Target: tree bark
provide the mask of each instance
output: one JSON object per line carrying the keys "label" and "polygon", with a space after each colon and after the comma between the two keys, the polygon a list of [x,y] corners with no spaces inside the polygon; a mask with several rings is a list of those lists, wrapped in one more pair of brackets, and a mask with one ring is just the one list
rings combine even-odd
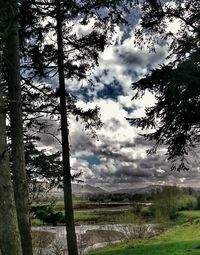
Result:
{"label": "tree bark", "polygon": [[14,196],[13,189],[10,172],[9,162],[7,153],[6,138],[6,110],[5,108],[3,94],[1,80],[1,52],[0,55],[0,255],[22,255],[20,237],[17,220],[16,209],[14,200]]}
{"label": "tree bark", "polygon": [[69,139],[68,119],[66,107],[66,92],[65,87],[64,64],[64,57],[63,44],[62,23],[63,21],[61,11],[60,0],[57,0],[56,3],[57,23],[56,30],[57,34],[58,56],[58,65],[59,83],[60,105],[61,125],[62,147],[63,172],[64,181],[63,179],[64,193],[65,214],[66,220],[67,242],[68,251],[68,255],[78,255],[77,241],[76,237],[74,220],[73,203],[72,198],[71,175],[70,162]]}
{"label": "tree bark", "polygon": [[21,237],[23,255],[32,255],[32,247],[30,225],[29,220],[28,197],[28,187],[26,178],[25,163],[24,147],[23,140],[23,131],[22,108],[21,86],[20,81],[19,44],[18,25],[17,18],[18,12],[17,7],[16,0],[7,0],[10,9],[10,13],[9,20],[11,25],[5,40],[6,64],[6,68],[8,92],[9,101],[10,119],[11,136],[12,144],[12,166],[13,178],[15,201],[17,209],[17,214],[19,229]]}

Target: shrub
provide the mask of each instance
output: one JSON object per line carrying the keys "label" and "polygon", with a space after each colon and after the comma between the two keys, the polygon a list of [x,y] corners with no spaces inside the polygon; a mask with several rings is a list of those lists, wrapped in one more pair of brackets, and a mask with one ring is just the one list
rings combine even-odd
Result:
{"label": "shrub", "polygon": [[197,209],[198,205],[198,201],[197,198],[191,195],[183,195],[181,196],[180,196],[177,202],[177,206],[178,210],[192,210]]}
{"label": "shrub", "polygon": [[153,207],[142,207],[140,213],[142,217],[146,220],[148,220],[152,218],[153,218],[153,217],[155,213],[153,209],[151,208]]}
{"label": "shrub", "polygon": [[35,206],[32,206],[31,211],[31,213],[35,216],[33,217],[40,220],[44,223],[51,224],[55,226],[58,224],[63,224],[65,223],[65,219],[64,215],[60,212],[55,212],[54,210],[54,206],[52,205],[39,205]]}

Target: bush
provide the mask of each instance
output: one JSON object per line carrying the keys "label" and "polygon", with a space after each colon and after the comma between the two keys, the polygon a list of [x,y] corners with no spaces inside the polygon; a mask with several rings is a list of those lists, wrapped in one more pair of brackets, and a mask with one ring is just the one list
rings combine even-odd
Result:
{"label": "bush", "polygon": [[58,224],[63,224],[65,223],[65,219],[64,215],[60,212],[55,212],[53,207],[55,207],[52,205],[39,205],[35,206],[32,206],[31,211],[32,214],[33,212],[34,218],[41,220],[44,223],[51,224],[55,226]]}
{"label": "bush", "polygon": [[155,213],[153,209],[151,208],[153,207],[142,207],[140,213],[143,218],[148,221],[149,219],[153,218]]}
{"label": "bush", "polygon": [[177,202],[177,206],[178,210],[192,210],[197,209],[198,205],[198,201],[197,198],[191,195],[182,195],[178,200]]}

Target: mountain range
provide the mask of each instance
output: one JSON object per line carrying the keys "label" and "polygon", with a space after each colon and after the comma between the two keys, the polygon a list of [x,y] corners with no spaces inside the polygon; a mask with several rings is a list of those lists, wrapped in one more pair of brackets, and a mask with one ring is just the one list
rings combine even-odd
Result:
{"label": "mountain range", "polygon": [[72,184],[72,191],[74,195],[78,195],[95,194],[106,194],[110,193],[117,194],[123,193],[134,194],[139,194],[150,193],[154,192],[158,190],[162,190],[163,186],[159,185],[151,185],[146,187],[140,188],[133,188],[123,189],[119,189],[112,191],[107,191],[102,188],[98,187],[95,187],[91,185],[85,184]]}
{"label": "mountain range", "polygon": [[74,184],[73,182],[72,186],[72,190],[73,194],[77,195],[80,194],[103,194],[108,192],[103,189],[99,187],[95,187],[87,184],[82,185],[80,184]]}

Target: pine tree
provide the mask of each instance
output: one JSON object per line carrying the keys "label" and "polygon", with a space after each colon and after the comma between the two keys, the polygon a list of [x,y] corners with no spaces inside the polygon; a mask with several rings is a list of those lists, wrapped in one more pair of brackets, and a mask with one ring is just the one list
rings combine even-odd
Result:
{"label": "pine tree", "polygon": [[[87,120],[92,117],[98,123],[94,125],[98,127],[100,123],[97,117],[91,116],[97,116],[98,108],[88,111],[86,115],[79,109],[75,107],[70,108],[69,99],[74,97],[69,92],[66,82],[67,79],[76,79],[80,80],[86,78],[91,69],[98,63],[98,56],[99,52],[104,50],[105,45],[109,43],[108,36],[112,34],[114,25],[117,21],[123,21],[122,8],[117,9],[117,5],[122,1],[90,1],[83,1],[79,3],[75,1],[69,1],[57,0],[53,1],[28,1],[21,4],[21,27],[26,26],[22,31],[22,37],[27,39],[22,42],[22,51],[26,57],[23,67],[25,70],[29,70],[29,75],[42,79],[54,77],[58,76],[59,84],[55,96],[59,96],[60,104],[58,110],[61,117],[62,149],[63,166],[65,211],[66,221],[67,237],[68,251],[69,255],[78,255],[76,240],[73,211],[71,184],[70,153],[68,136],[69,134],[68,115],[71,109],[73,113],[80,115],[87,123],[86,127],[91,128],[93,123]],[[92,30],[89,34],[80,37],[73,32],[73,22],[77,21],[84,25],[88,24],[92,16],[96,20]],[[107,14],[102,16],[102,9],[105,7],[110,8]],[[47,34],[51,37],[54,33],[54,38],[48,42],[44,39]]]}
{"label": "pine tree", "polygon": [[6,116],[7,106],[5,100],[5,86],[3,86],[2,75],[2,69],[3,65],[2,56],[2,40],[4,35],[3,31],[6,26],[3,21],[1,16],[0,23],[0,31],[2,32],[0,36],[0,44],[1,42],[0,51],[0,255],[11,255],[15,254],[18,255],[22,255],[20,234],[19,233],[14,196],[13,186],[12,183],[9,163],[8,156],[6,140],[7,140],[6,135]]}
{"label": "pine tree", "polygon": [[30,227],[29,219],[28,200],[28,189],[26,177],[25,166],[25,160],[23,138],[22,104],[21,92],[20,75],[19,41],[17,16],[18,16],[17,2],[13,0],[6,1],[7,8],[7,15],[5,19],[6,24],[8,24],[8,30],[5,35],[3,40],[4,48],[4,55],[5,77],[6,85],[8,90],[9,110],[10,120],[10,124],[12,155],[12,167],[14,190],[15,200],[17,211],[17,215],[19,228],[21,239],[23,254],[26,255],[32,255],[32,247]]}
{"label": "pine tree", "polygon": [[[157,0],[153,1],[145,1],[142,8],[141,27],[136,34],[137,39],[136,43],[141,43],[141,39],[151,50],[155,49],[155,45],[161,43],[169,43],[167,62],[153,71],[142,79],[133,84],[133,89],[137,91],[134,98],[139,98],[143,96],[145,91],[148,90],[154,94],[157,100],[155,106],[146,109],[146,116],[138,119],[130,119],[131,124],[144,128],[153,128],[155,131],[144,136],[148,139],[155,141],[155,145],[149,152],[154,153],[160,145],[165,145],[167,149],[168,158],[172,163],[172,170],[186,170],[190,167],[187,160],[187,156],[194,147],[199,144],[200,139],[200,117],[199,113],[200,107],[200,102],[199,98],[200,94],[200,71],[199,67],[200,51],[200,37],[199,33],[200,29],[200,25],[199,21],[200,15],[200,2],[197,0],[174,1],[173,4],[169,1],[163,2]],[[169,24],[173,22],[180,25],[179,29],[175,34],[168,28]]]}

